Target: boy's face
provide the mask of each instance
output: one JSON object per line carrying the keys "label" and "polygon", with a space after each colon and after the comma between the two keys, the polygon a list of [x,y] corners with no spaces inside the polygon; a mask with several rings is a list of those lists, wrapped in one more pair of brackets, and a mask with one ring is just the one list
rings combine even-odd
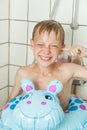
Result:
{"label": "boy's face", "polygon": [[60,38],[60,33],[59,35],[56,39],[56,36],[54,32],[55,31],[51,31],[50,35],[46,30],[45,32],[43,32],[40,34],[37,32],[33,40],[31,40],[31,44],[34,54],[35,58],[37,62],[38,63],[43,66],[45,66],[45,67],[50,65],[55,62],[58,56],[61,52],[61,51],[64,46],[65,45],[62,45]]}

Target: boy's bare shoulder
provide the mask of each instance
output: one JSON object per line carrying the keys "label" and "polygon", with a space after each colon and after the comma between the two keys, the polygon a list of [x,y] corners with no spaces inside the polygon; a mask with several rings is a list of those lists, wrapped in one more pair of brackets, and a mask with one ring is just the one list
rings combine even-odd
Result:
{"label": "boy's bare shoulder", "polygon": [[35,65],[33,64],[29,64],[31,65],[23,66],[22,66],[18,69],[17,74],[18,75],[19,75],[21,76],[26,74],[29,73],[27,74],[31,73],[34,68]]}
{"label": "boy's bare shoulder", "polygon": [[29,64],[31,65],[22,66],[21,65],[20,70],[30,70],[36,65],[34,64]]}
{"label": "boy's bare shoulder", "polygon": [[71,63],[64,63],[63,62],[62,67],[76,67],[80,65],[74,63],[70,62]]}
{"label": "boy's bare shoulder", "polygon": [[61,68],[68,71],[68,70],[71,71],[69,70],[73,71],[77,69],[78,69],[78,68],[80,65],[73,63],[63,63],[60,68]]}

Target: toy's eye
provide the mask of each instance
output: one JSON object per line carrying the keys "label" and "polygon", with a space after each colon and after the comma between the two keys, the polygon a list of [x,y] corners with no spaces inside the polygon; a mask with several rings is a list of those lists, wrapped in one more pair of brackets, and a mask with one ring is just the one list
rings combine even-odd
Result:
{"label": "toy's eye", "polygon": [[22,99],[26,99],[31,97],[32,93],[31,93],[24,95]]}
{"label": "toy's eye", "polygon": [[49,94],[45,95],[45,97],[48,101],[49,100],[53,101],[54,99],[55,98],[51,95],[47,95]]}

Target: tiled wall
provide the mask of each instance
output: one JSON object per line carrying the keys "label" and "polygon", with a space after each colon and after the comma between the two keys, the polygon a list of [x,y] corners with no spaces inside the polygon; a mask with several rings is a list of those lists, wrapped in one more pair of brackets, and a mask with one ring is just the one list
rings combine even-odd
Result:
{"label": "tiled wall", "polygon": [[[4,100],[7,96],[7,86],[9,86],[9,90],[11,89],[14,83],[15,74],[17,70],[20,66],[27,65],[32,63],[34,59],[33,56],[31,48],[30,50],[29,41],[30,39],[32,34],[32,30],[35,24],[41,20],[45,19],[49,19],[49,15],[51,10],[52,10],[55,0],[2,0],[4,1],[0,1],[0,75],[0,93],[1,100],[2,98],[4,99],[1,101],[0,102],[2,108]],[[77,12],[78,14],[76,18],[77,22],[79,25],[78,29],[76,30],[72,30],[70,26],[72,22],[73,2],[73,0],[58,0],[58,4],[57,9],[55,15],[55,19],[60,22],[63,26],[65,30],[65,43],[69,46],[74,43],[78,43],[83,45],[87,47],[87,36],[86,38],[87,30],[87,18],[86,14],[87,10],[86,6],[87,4],[87,0],[78,0],[78,5]],[[3,98],[4,97],[5,94],[5,98]]]}
{"label": "tiled wall", "polygon": [[8,44],[9,39],[8,41],[9,37],[9,1],[7,0],[2,0],[4,1],[0,1],[0,112],[1,110],[1,109],[4,104],[4,103],[6,100],[8,96],[8,50],[9,42]]}

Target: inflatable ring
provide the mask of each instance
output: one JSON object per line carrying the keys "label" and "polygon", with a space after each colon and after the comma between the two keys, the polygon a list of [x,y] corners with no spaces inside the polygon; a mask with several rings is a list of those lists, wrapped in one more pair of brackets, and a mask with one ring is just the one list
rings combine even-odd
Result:
{"label": "inflatable ring", "polygon": [[87,130],[87,104],[81,99],[74,95],[71,95],[70,97],[69,106],[68,108],[64,113],[60,105],[60,102],[57,96],[56,95],[62,90],[63,86],[61,82],[57,80],[54,80],[48,85],[47,90],[35,90],[35,87],[31,80],[27,79],[24,79],[21,81],[22,85],[22,89],[27,93],[24,95],[20,95],[14,98],[7,103],[4,108],[2,112],[0,123],[0,130],[42,130]]}

